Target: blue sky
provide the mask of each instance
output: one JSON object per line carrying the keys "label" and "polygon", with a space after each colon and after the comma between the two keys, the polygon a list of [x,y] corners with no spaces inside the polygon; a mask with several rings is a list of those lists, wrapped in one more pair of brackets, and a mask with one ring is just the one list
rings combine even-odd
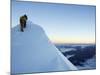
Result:
{"label": "blue sky", "polygon": [[86,5],[88,6],[79,5],[63,4],[58,4],[44,3],[28,2],[20,2],[16,1],[18,2],[13,1],[12,4],[12,27],[13,27],[19,24],[19,17],[23,15],[23,14],[27,14],[30,21],[31,21],[36,24],[40,25],[45,31],[48,36],[52,42],[59,43],[94,43],[95,41],[95,10],[96,10],[95,6],[90,6]]}

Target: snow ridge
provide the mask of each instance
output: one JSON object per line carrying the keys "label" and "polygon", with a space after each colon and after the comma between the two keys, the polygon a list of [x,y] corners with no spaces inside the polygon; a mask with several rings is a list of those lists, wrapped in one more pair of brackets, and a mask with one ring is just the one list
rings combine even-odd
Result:
{"label": "snow ridge", "polygon": [[52,43],[51,43],[46,35],[44,30],[38,25],[34,24],[31,22],[27,22],[27,25],[24,31],[25,32],[20,32],[19,25],[16,26],[11,29],[11,34],[12,32],[11,39],[12,43],[11,44],[11,72],[12,74],[19,73],[27,73],[38,72],[42,72],[59,71],[76,70],[78,69],[62,54]]}

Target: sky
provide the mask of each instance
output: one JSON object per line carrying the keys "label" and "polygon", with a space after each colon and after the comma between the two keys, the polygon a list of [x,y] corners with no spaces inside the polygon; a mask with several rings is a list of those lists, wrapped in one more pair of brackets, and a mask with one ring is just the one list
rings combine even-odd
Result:
{"label": "sky", "polygon": [[12,21],[11,26],[13,27],[19,24],[19,17],[25,14],[27,14],[28,18],[28,20],[29,20],[36,24],[41,26],[44,30],[47,35],[52,42],[57,43],[95,43],[95,23],[96,25],[95,21],[96,7],[94,6],[84,5],[80,5],[64,4],[47,3],[33,2],[22,2],[16,1],[18,2],[12,1],[12,16],[11,14]]}

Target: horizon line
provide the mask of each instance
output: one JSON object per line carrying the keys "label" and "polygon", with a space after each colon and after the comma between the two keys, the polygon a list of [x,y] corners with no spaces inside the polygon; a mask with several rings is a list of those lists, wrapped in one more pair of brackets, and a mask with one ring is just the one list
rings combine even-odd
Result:
{"label": "horizon line", "polygon": [[51,42],[54,44],[87,44],[85,45],[90,44],[96,44],[96,42],[92,43],[63,43]]}

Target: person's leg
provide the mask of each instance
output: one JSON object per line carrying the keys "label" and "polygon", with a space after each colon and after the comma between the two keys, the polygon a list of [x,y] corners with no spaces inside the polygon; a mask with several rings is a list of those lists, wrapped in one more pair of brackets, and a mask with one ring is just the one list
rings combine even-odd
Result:
{"label": "person's leg", "polygon": [[20,29],[23,33],[24,29],[23,31],[24,25],[24,24],[21,20],[20,22]]}
{"label": "person's leg", "polygon": [[26,22],[25,20],[24,27],[25,29],[26,27]]}
{"label": "person's leg", "polygon": [[20,30],[23,32],[24,31],[23,28],[23,24],[21,24]]}
{"label": "person's leg", "polygon": [[24,31],[24,23],[25,23],[23,19],[20,19],[20,29],[23,33]]}

